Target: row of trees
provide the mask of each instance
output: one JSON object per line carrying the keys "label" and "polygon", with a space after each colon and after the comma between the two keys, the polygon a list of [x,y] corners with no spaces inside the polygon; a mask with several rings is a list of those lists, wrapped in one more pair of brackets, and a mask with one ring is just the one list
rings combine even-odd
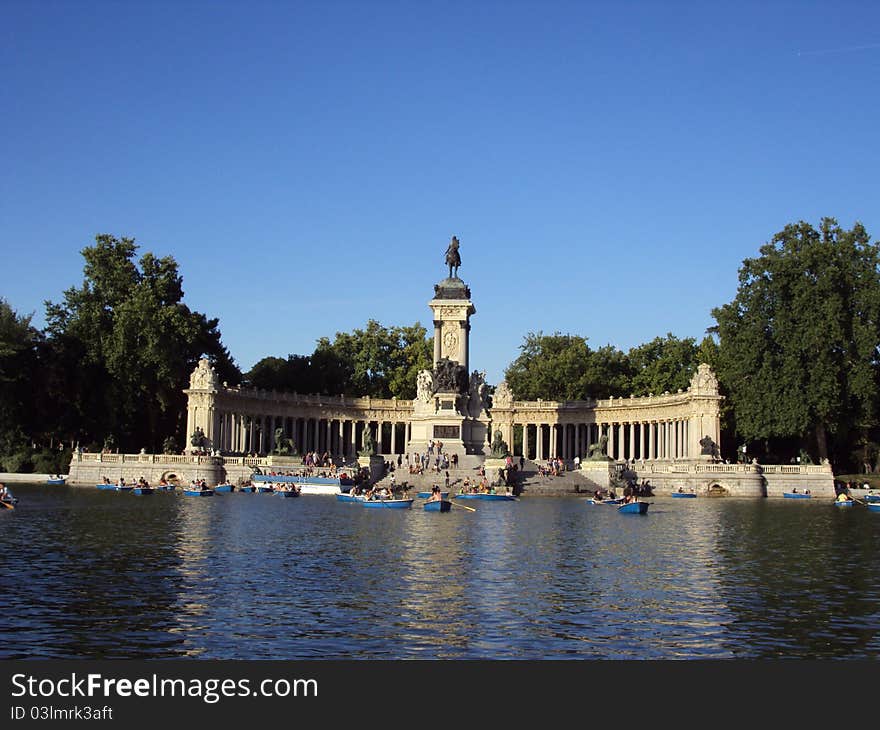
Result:
{"label": "row of trees", "polygon": [[702,362],[715,362],[717,350],[716,342],[708,335],[699,345],[694,338],[679,339],[670,333],[625,352],[610,345],[591,349],[585,336],[557,333],[548,336],[540,332],[526,334],[519,357],[505,370],[505,378],[517,399],[532,400],[539,398],[558,400],[584,400],[632,395],[642,396],[686,389],[698,364]]}
{"label": "row of trees", "polygon": [[[624,352],[610,345],[592,349],[583,335],[530,333],[504,375],[517,398],[571,400],[665,393],[687,388],[697,364],[707,361],[715,370],[726,398],[722,413],[726,457],[746,441],[749,453],[768,460],[829,457],[837,469],[877,468],[880,438],[880,251],[860,224],[847,231],[827,217],[816,228],[804,222],[788,225],[741,266],[736,299],[711,311],[716,323],[701,341],[669,334]],[[209,356],[223,381],[236,385],[243,377],[221,341],[217,321],[184,305],[182,282],[175,259],[146,253],[137,261],[134,240],[103,235],[82,251],[85,261],[83,286],[65,291],[61,303],[47,302],[47,327],[41,332],[0,298],[0,468],[25,468],[27,459],[59,462],[58,442],[98,448],[108,442],[124,450],[171,448],[166,439],[172,433],[179,449],[186,442],[184,388],[199,356]],[[269,390],[414,398],[417,372],[432,363],[432,342],[421,324],[390,328],[370,319],[365,328],[319,340],[313,354],[263,358],[243,378],[248,385]]]}
{"label": "row of trees", "polygon": [[338,332],[332,342],[326,337],[319,339],[315,351],[309,356],[289,355],[287,359],[272,357],[263,358],[246,374],[246,382],[254,387],[271,390],[338,395],[349,395],[408,399],[415,398],[417,372],[432,366],[433,339],[426,336],[426,329],[417,322],[410,326],[388,328],[373,320],[369,320],[365,328],[348,333]]}

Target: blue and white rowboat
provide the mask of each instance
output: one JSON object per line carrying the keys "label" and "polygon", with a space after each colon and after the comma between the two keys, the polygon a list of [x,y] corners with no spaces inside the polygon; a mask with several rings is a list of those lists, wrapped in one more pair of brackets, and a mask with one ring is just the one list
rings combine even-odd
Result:
{"label": "blue and white rowboat", "polygon": [[426,511],[449,512],[452,506],[451,502],[444,500],[436,500],[432,501],[424,502],[423,509]]}
{"label": "blue and white rowboat", "polygon": [[398,500],[392,499],[387,499],[385,500],[365,500],[359,503],[365,507],[384,509],[408,509],[412,507],[413,499]]}
{"label": "blue and white rowboat", "polygon": [[518,501],[518,498],[511,495],[501,494],[479,493],[463,493],[454,496],[454,499],[473,499],[491,501]]}
{"label": "blue and white rowboat", "polygon": [[646,502],[632,502],[627,504],[621,505],[618,508],[618,512],[623,513],[642,514],[646,514],[650,503]]}
{"label": "blue and white rowboat", "polygon": [[198,490],[193,490],[185,489],[183,493],[187,496],[206,497],[214,496],[214,491],[210,489]]}

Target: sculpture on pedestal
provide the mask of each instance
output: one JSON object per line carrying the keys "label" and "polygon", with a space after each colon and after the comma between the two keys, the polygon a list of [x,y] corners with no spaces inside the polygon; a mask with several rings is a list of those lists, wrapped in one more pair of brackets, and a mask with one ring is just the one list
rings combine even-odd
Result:
{"label": "sculpture on pedestal", "polygon": [[364,429],[363,442],[363,448],[357,453],[361,456],[373,456],[376,452],[376,446],[369,428],[368,427]]}
{"label": "sculpture on pedestal", "polygon": [[416,400],[423,403],[428,402],[435,391],[434,377],[431,371],[427,370],[421,370],[417,376],[417,389]]}
{"label": "sculpture on pedestal", "polygon": [[506,458],[509,454],[509,447],[503,439],[501,430],[496,430],[490,448],[490,456],[493,458]]}
{"label": "sculpture on pedestal", "polygon": [[468,389],[468,378],[467,373],[464,367],[458,363],[447,358],[442,358],[438,361],[434,371],[434,379],[436,386],[435,390],[442,392],[456,392],[462,394],[466,393]]}
{"label": "sculpture on pedestal", "polygon": [[588,460],[608,460],[607,450],[608,436],[603,434],[600,438],[598,443],[591,444],[588,455]]}
{"label": "sculpture on pedestal", "polygon": [[459,252],[459,242],[457,237],[453,236],[447,249],[445,257],[446,263],[449,267],[449,278],[458,278],[458,269],[461,263],[461,260]]}

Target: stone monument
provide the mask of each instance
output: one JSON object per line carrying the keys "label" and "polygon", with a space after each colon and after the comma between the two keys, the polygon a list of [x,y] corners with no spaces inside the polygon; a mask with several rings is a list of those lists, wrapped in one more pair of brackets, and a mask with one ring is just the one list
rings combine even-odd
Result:
{"label": "stone monument", "polygon": [[423,452],[431,441],[441,441],[445,453],[471,454],[482,455],[487,444],[489,419],[485,375],[476,370],[469,375],[469,351],[470,317],[477,311],[470,299],[470,288],[457,276],[461,261],[458,237],[453,236],[445,255],[449,276],[434,285],[434,297],[428,304],[433,313],[434,333],[433,370],[422,370],[417,377],[417,395],[413,405],[410,439],[406,449],[411,452]]}

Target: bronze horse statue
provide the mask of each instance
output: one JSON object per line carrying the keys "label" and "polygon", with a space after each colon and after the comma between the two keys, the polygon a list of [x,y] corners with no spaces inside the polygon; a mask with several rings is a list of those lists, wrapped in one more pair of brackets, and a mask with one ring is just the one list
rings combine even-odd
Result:
{"label": "bronze horse statue", "polygon": [[450,244],[447,249],[445,258],[446,263],[449,267],[449,278],[457,277],[459,267],[461,263],[461,260],[459,252],[459,242],[457,237],[453,236]]}

